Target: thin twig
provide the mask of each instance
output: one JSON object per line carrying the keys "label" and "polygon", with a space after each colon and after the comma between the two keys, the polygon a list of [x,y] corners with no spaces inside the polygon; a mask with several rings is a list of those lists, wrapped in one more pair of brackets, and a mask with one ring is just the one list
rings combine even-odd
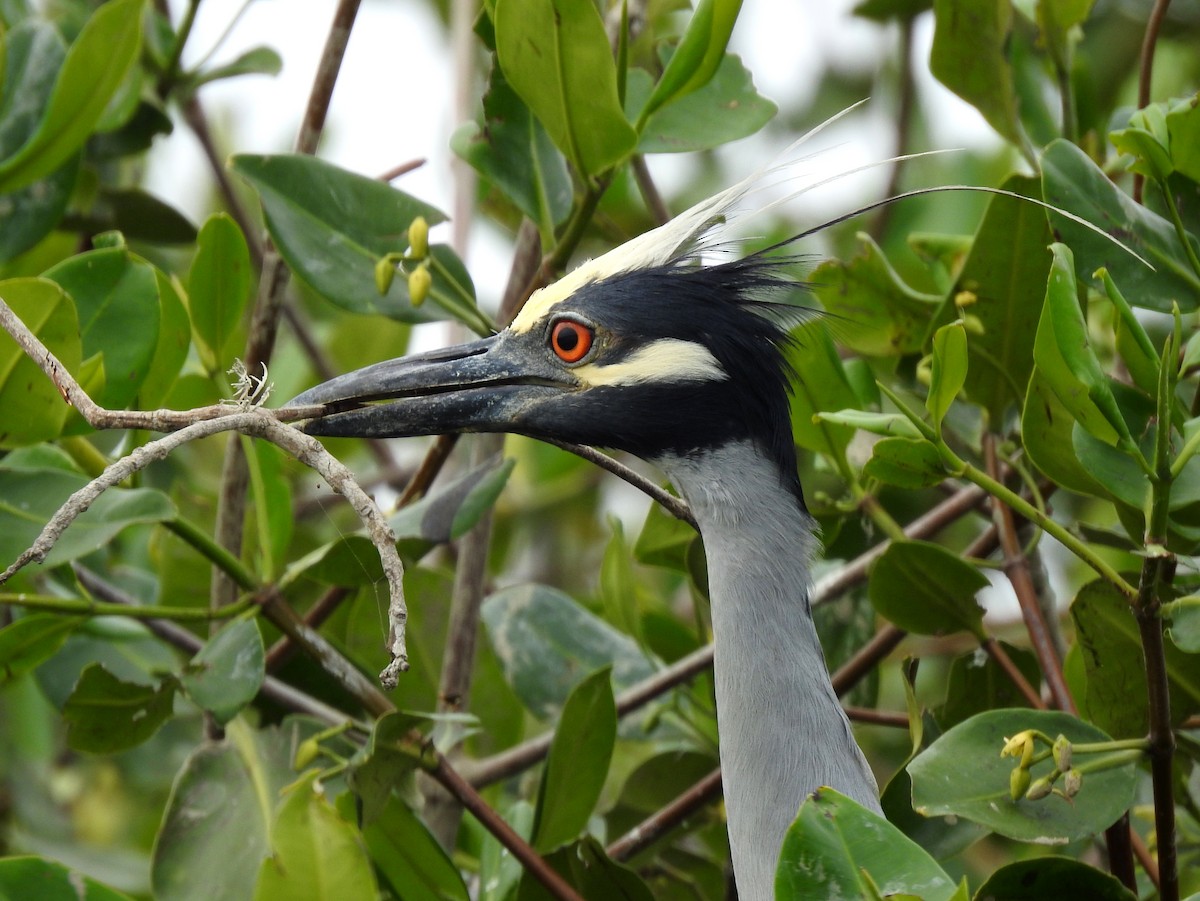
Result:
{"label": "thin twig", "polygon": [[[1139,73],[1137,103],[1138,109],[1146,107],[1150,102],[1155,49],[1161,28],[1170,4],[1170,0],[1156,0],[1148,19],[1139,58]],[[1136,203],[1142,203],[1144,185],[1144,177],[1137,173],[1133,182],[1133,197]]]}
{"label": "thin twig", "polygon": [[[344,586],[332,586],[307,610],[303,618],[304,625],[313,630],[317,630],[328,618],[334,614],[344,600],[354,594],[355,589]],[[285,634],[270,647],[265,656],[265,667],[268,672],[275,672],[291,657],[297,647]]]}
{"label": "thin twig", "polygon": [[662,225],[668,222],[672,217],[652,177],[643,155],[635,154],[631,159],[631,168],[643,199],[646,206],[657,225]]}
{"label": "thin twig", "polygon": [[684,822],[695,813],[704,808],[721,794],[721,770],[716,768],[650,817],[644,820],[609,845],[606,850],[609,857],[617,861],[626,861],[656,842],[660,838]]}

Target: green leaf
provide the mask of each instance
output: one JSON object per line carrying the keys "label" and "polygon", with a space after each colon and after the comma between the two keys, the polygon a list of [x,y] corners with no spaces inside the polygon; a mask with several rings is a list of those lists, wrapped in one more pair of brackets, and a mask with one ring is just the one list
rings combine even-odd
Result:
{"label": "green leaf", "polygon": [[263,204],[268,230],[288,266],[301,279],[334,304],[360,314],[377,312],[404,322],[430,321],[450,315],[482,334],[491,332],[491,325],[475,306],[473,288],[462,264],[449,248],[439,244],[431,247],[433,284],[429,296],[434,303],[415,307],[409,300],[405,278],[394,278],[387,295],[379,295],[374,278],[375,263],[388,253],[404,251],[408,226],[420,215],[431,225],[446,221],[442,212],[382,182],[346,171],[307,154],[265,156],[235,155],[230,166],[258,191]]}
{"label": "green leaf", "polygon": [[540,585],[523,585],[504,589],[488,597],[482,607],[482,615],[493,648],[502,665],[507,680],[528,709],[540,719],[552,719],[572,689],[587,675],[611,663],[615,689],[619,692],[654,673],[654,666],[633,640],[587,611],[562,592]]}
{"label": "green leaf", "polygon": [[[1050,213],[1051,224],[1058,239],[1073,249],[1078,280],[1086,282],[1103,266],[1134,306],[1170,313],[1174,301],[1184,313],[1195,309],[1200,302],[1200,277],[1193,272],[1172,224],[1126,196],[1082,150],[1066,140],[1050,142],[1042,156],[1042,175],[1045,200],[1092,223],[1150,262],[1154,270],[1108,239],[1060,215]],[[1188,239],[1200,250],[1194,236]]]}
{"label": "green leaf", "polygon": [[935,0],[934,7],[936,25],[930,59],[930,68],[934,76],[956,94],[977,108],[989,124],[1010,143],[1020,147],[1026,142],[1018,119],[1016,93],[1012,69],[1006,57],[1006,49],[1012,25],[1013,9],[1009,0]]}
{"label": "green leaf", "polygon": [[194,331],[201,341],[201,358],[211,374],[225,368],[228,362],[226,352],[232,335],[236,332],[252,289],[252,274],[248,247],[240,228],[227,213],[215,213],[206,221],[197,238],[197,249],[188,276],[189,310]]}
{"label": "green leaf", "polygon": [[82,353],[85,360],[97,354],[103,355],[105,379],[103,390],[91,395],[96,402],[110,409],[123,409],[133,401],[148,373],[157,348],[160,320],[158,284],[154,268],[124,248],[110,248],[88,252],[72,257],[47,271],[44,277],[58,283],[74,300],[82,339]]}
{"label": "green leaf", "polygon": [[568,696],[550,747],[536,806],[532,845],[544,854],[574,839],[584,832],[607,776],[616,737],[617,719],[611,679],[611,667],[605,666],[583,679]]}
{"label": "green leaf", "polygon": [[638,585],[621,521],[611,514],[608,519],[611,536],[605,547],[603,559],[601,564],[599,593],[607,619],[627,634],[640,638],[640,618],[638,614]]}
{"label": "green leaf", "polygon": [[84,622],[83,618],[50,614],[32,614],[23,617],[0,629],[0,687],[32,671],[54,655],[62,646],[70,634]]}
{"label": "green leaf", "polygon": [[[1070,605],[1087,676],[1086,690],[1082,706],[1088,717],[1107,732],[1119,738],[1143,736],[1147,725],[1147,697],[1145,667],[1139,630],[1130,606],[1121,595],[1106,582],[1095,580],[1082,587]],[[1200,657],[1187,653],[1169,642],[1164,649],[1173,722],[1180,722],[1200,710]]]}
{"label": "green leaf", "polygon": [[175,684],[169,680],[156,687],[122,681],[112,674],[100,664],[93,663],[85,668],[63,709],[63,718],[67,725],[67,743],[74,750],[95,753],[112,753],[134,747],[151,737],[172,716]]}
{"label": "green leaf", "polygon": [[[588,835],[579,841],[564,847],[546,856],[547,862],[577,888],[580,897],[588,899],[621,899],[625,901],[654,901],[653,894],[635,871],[610,859],[603,846],[595,837]],[[524,870],[515,901],[544,901],[548,896],[544,888],[529,871]]]}
{"label": "green leaf", "polygon": [[[975,300],[961,312],[980,326],[969,334],[970,363],[965,384],[968,398],[987,409],[993,423],[1000,423],[1011,405],[1022,403],[1034,364],[1029,337],[1035,332],[1045,299],[1044,288],[1052,259],[1045,249],[1053,241],[1043,208],[1013,197],[993,196],[990,201],[956,285],[956,291],[970,291]],[[1040,200],[1040,184],[1033,179],[1017,176],[1006,181],[1002,188]]]}
{"label": "green leaf", "polygon": [[906,285],[887,260],[883,252],[869,235],[861,233],[857,236],[862,251],[848,262],[828,260],[817,267],[808,280],[815,294],[829,313],[853,323],[839,338],[848,347],[867,356],[896,356],[918,352],[925,337],[931,317],[942,298],[915,291]]}
{"label": "green leaf", "polygon": [[[1062,734],[1075,744],[1110,741],[1110,737],[1095,727],[1063,712],[1001,709],[984,712],[950,729],[909,765],[915,809],[926,816],[953,815],[967,818],[1009,838],[1040,844],[1062,844],[1104,831],[1132,805],[1139,779],[1135,766],[1091,769],[1102,755],[1088,755],[1075,763],[1084,774],[1082,790],[1070,801],[1055,795],[1036,801],[1010,799],[1010,774],[1017,761],[999,755],[1007,737],[1032,728],[1051,736]],[[1031,768],[1034,779],[1050,771],[1054,764],[1049,758]]]}
{"label": "green leaf", "polygon": [[[0,462],[0,561],[10,562],[35,541],[42,528],[72,493],[90,481],[82,474],[57,466],[48,466],[43,459],[33,459],[17,450]],[[149,488],[129,489],[114,488],[106,491],[72,523],[47,556],[45,566],[58,565],[103,547],[128,526],[143,523],[154,523],[173,518],[178,514],[171,500],[162,492]]]}
{"label": "green leaf", "polygon": [[318,774],[314,771],[289,787],[271,828],[270,843],[271,853],[262,863],[254,893],[255,901],[273,901],[284,898],[294,901],[332,901],[349,898],[376,898],[378,890],[371,863],[365,852],[360,834],[338,814],[317,785]]}
{"label": "green leaf", "polygon": [[741,0],[699,0],[688,26],[640,114],[638,121],[639,131],[647,118],[661,107],[687,95],[706,85],[713,77],[724,60],[727,45],[742,5]]}
{"label": "green leaf", "polygon": [[[1028,702],[996,659],[980,647],[952,659],[946,678],[946,699],[937,712],[938,724],[945,730],[984,710],[1028,706]],[[1003,649],[1031,685],[1040,685],[1041,674],[1036,658],[1031,651],[999,642]]]}
{"label": "green leaf", "polygon": [[885,819],[832,789],[821,788],[805,801],[783,842],[775,885],[775,897],[780,901],[800,901],[812,898],[863,898],[917,895],[925,901],[953,898],[957,887],[932,857]]}
{"label": "green leaf", "polygon": [[[0,330],[0,408],[5,412],[0,421],[0,448],[31,444],[58,437],[62,432],[70,409],[54,385],[35,362],[20,349],[6,331]],[[72,374],[79,374],[81,359],[81,345],[75,307],[59,286],[45,279],[21,278],[0,282],[0,295],[24,323]]]}
{"label": "green leaf", "polygon": [[824,419],[814,421],[816,414],[858,407],[858,399],[848,379],[839,355],[826,327],[816,321],[795,331],[795,340],[787,351],[789,365],[804,376],[795,382],[791,402],[792,440],[805,449],[825,455],[836,461],[844,458],[846,447],[854,435],[851,429]]}
{"label": "green leaf", "polygon": [[1079,861],[1061,857],[1048,856],[1009,864],[993,872],[977,890],[976,898],[1008,899],[1012,898],[1053,899],[1057,901],[1136,901],[1136,896],[1121,884],[1117,878]]}
{"label": "green leaf", "polygon": [[162,901],[209,901],[214,898],[246,897],[268,850],[268,836],[280,790],[296,776],[291,767],[292,752],[299,740],[295,726],[254,731],[240,718],[228,723],[224,742],[202,744],[189,756],[175,780],[154,847],[151,874],[153,897]]}
{"label": "green leaf", "polygon": [[137,59],[140,49],[143,0],[113,0],[96,10],[67,52],[53,92],[36,131],[15,154],[0,162],[0,195],[33,183],[57,170],[81,149]]}
{"label": "green leaf", "polygon": [[[56,28],[47,21],[30,17],[9,31],[1,45],[7,52],[0,55],[0,72],[5,90],[0,95],[0,160],[10,157],[32,136],[38,126],[38,117],[49,101],[66,49]],[[56,171],[16,191],[0,193],[0,260],[9,260],[33,247],[53,229],[66,209],[79,169],[79,158],[74,154]]]}
{"label": "green leaf", "polygon": [[967,340],[965,327],[960,320],[941,327],[935,333],[933,343],[932,374],[930,388],[926,398],[926,407],[930,414],[932,425],[940,435],[942,420],[966,382],[968,371]]}
{"label": "green leaf", "polygon": [[32,856],[16,856],[0,859],[0,897],[7,899],[36,899],[40,901],[132,901],[131,897],[115,890],[79,872],[54,861]]}
{"label": "green leaf", "polygon": [[188,79],[187,86],[192,91],[205,84],[218,80],[247,75],[261,74],[275,76],[282,70],[282,59],[274,49],[266,46],[257,46],[245,51],[231,62],[219,65],[195,74]]}
{"label": "green leaf", "polygon": [[[402,781],[416,769],[419,762],[415,752],[404,750],[412,745],[409,734],[420,727],[428,727],[429,719],[402,711],[390,711],[378,719],[372,729],[368,742],[350,763],[347,773],[347,783],[359,800],[362,824],[366,827],[375,824],[384,813],[393,792],[402,786]],[[369,832],[366,837],[371,841]]]}
{"label": "green leaf", "polygon": [[186,216],[164,201],[138,188],[117,188],[101,185],[93,206],[85,216],[72,216],[70,224],[78,228],[96,231],[120,231],[127,239],[162,245],[192,244],[198,236],[194,225]]}
{"label": "green leaf", "polygon": [[[1200,653],[1200,596],[1190,595],[1176,600],[1164,606],[1164,615],[1169,622],[1167,633],[1178,648],[1189,653]],[[4,656],[0,654],[0,660]]]}
{"label": "green leaf", "polygon": [[[640,129],[638,153],[670,153],[708,150],[756,133],[776,115],[777,106],[757,92],[750,72],[735,54],[726,54],[712,79],[703,87],[657,110]],[[651,90],[651,78],[644,70],[635,69],[630,72],[626,98],[626,112],[634,118],[641,109]]]}
{"label": "green leaf", "polygon": [[[480,901],[511,901],[525,872],[520,862],[489,832],[483,839],[483,846],[480,856]],[[512,803],[504,812],[504,818],[521,837],[528,840],[533,820],[533,807],[527,801],[519,800]]]}
{"label": "green leaf", "polygon": [[1108,380],[1090,343],[1085,319],[1079,303],[1073,258],[1070,248],[1057,243],[1052,246],[1053,260],[1047,285],[1045,302],[1034,343],[1034,358],[1043,381],[1080,425],[1093,435],[1109,444],[1131,440],[1129,429],[1117,405]]}
{"label": "green leaf", "polygon": [[257,554],[259,561],[259,570],[265,579],[274,579],[281,566],[291,539],[294,525],[291,486],[285,472],[288,459],[279,448],[265,441],[254,441],[247,436],[243,437],[254,502],[251,512],[257,537]]}
{"label": "green leaf", "polygon": [[391,797],[378,819],[363,826],[363,833],[373,862],[397,898],[427,898],[442,901],[468,901],[469,896],[458,869],[421,819],[400,799]]}
{"label": "green leaf", "polygon": [[[1036,365],[1030,379],[1022,414],[1021,431],[1025,450],[1038,469],[1060,486],[1081,494],[1104,496],[1107,492],[1075,455],[1073,439],[1075,420],[1066,406],[1060,401],[1051,384]],[[1055,359],[1051,365],[1056,367],[1060,364]]]}
{"label": "green leaf", "polygon": [[1170,109],[1166,116],[1166,123],[1172,162],[1176,170],[1194,182],[1200,182],[1200,103],[1199,94],[1170,104]]}
{"label": "green leaf", "polygon": [[495,458],[483,464],[418,502],[402,508],[388,522],[398,539],[420,539],[431,544],[442,544],[459,538],[476,525],[485,513],[492,509],[515,467],[516,460]]}
{"label": "green leaf", "polygon": [[572,208],[573,190],[566,162],[541,125],[505,79],[501,68],[494,65],[488,90],[483,99],[483,123],[468,123],[454,133],[451,143],[453,151],[492,183],[531,220],[538,224],[544,238],[552,238],[554,227],[565,220]]}
{"label": "green leaf", "polygon": [[906,489],[917,489],[939,484],[947,477],[937,447],[931,441],[894,437],[880,439],[872,447],[872,455],[863,468],[863,475]]}
{"label": "green leaf", "polygon": [[987,578],[975,567],[939,545],[918,541],[894,541],[872,567],[869,588],[871,602],[880,614],[901,628],[918,634],[935,635],[965,630],[982,640],[986,637],[982,624],[983,610],[975,600],[976,594],[989,584]]}
{"label": "green leaf", "polygon": [[638,136],[625,118],[617,93],[617,75],[613,56],[599,12],[592,0],[497,0],[494,17],[497,55],[508,81],[542,123],[550,137],[582,177],[597,175],[624,159],[633,151]]}
{"label": "green leaf", "polygon": [[263,641],[256,621],[240,618],[222,627],[193,658],[180,677],[183,688],[196,704],[213,715],[217,722],[223,725],[227,723],[257,695],[265,675]]}
{"label": "green leaf", "polygon": [[647,565],[667,567],[682,572],[688,572],[687,556],[689,548],[699,539],[696,530],[689,524],[669,514],[657,504],[651,504],[634,547],[634,554],[638,561]]}
{"label": "green leaf", "polygon": [[160,304],[160,322],[157,342],[148,370],[146,378],[138,392],[137,405],[140,409],[150,410],[162,406],[178,378],[191,346],[192,329],[187,310],[176,288],[177,283],[156,267],[155,274]]}

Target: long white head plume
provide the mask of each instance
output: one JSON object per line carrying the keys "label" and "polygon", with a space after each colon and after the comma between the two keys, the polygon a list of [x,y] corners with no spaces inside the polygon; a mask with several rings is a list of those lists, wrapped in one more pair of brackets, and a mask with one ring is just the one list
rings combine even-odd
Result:
{"label": "long white head plume", "polygon": [[[722,243],[721,231],[739,211],[738,206],[749,194],[802,176],[795,167],[811,157],[793,158],[796,149],[863,104],[863,100],[845,109],[801,136],[773,161],[726,189],[702,201],[660,226],[632,239],[597,258],[585,262],[556,282],[534,293],[510,326],[514,332],[528,332],[556,304],[569,297],[586,284],[621,273],[664,265],[685,256]],[[891,161],[884,160],[805,185],[786,197],[743,212],[758,214],[830,181]]]}

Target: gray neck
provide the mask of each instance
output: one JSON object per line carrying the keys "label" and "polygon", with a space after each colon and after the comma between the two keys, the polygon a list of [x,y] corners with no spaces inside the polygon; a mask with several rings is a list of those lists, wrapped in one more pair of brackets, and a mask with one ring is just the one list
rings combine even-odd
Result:
{"label": "gray neck", "polygon": [[774,897],[775,871],[781,842],[803,799],[820,786],[830,786],[878,812],[878,788],[833,690],[808,606],[809,565],[816,548],[814,522],[782,484],[776,468],[750,443],[733,443],[710,452],[658,461],[692,508],[704,540],[708,566],[715,649],[715,683],[724,792],[734,870],[742,901],[768,901]]}

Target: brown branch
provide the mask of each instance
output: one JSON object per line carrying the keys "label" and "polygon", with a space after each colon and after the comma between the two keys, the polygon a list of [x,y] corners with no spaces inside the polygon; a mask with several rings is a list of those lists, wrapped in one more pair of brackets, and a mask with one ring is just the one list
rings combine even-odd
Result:
{"label": "brown branch", "polygon": [[643,155],[635,154],[631,159],[631,168],[643,199],[652,217],[658,226],[668,222],[672,217],[652,177]]}
{"label": "brown branch", "polygon": [[[308,629],[317,630],[328,618],[334,614],[344,600],[354,594],[355,589],[344,586],[332,586],[308,609],[303,618],[303,622]],[[268,672],[275,672],[294,655],[296,646],[285,634],[266,652],[265,667]]]}
{"label": "brown branch", "polygon": [[1046,709],[1047,705],[1035,688],[1031,685],[998,641],[994,637],[989,637],[982,643],[982,647],[989,656],[997,663],[1034,709]]}
{"label": "brown branch", "polygon": [[[1138,109],[1142,109],[1150,103],[1152,84],[1153,65],[1156,46],[1161,27],[1170,5],[1170,0],[1155,0],[1146,27],[1140,52],[1137,103]],[[1141,204],[1143,197],[1144,177],[1137,173],[1134,178],[1132,191],[1135,202]]]}
{"label": "brown branch", "polygon": [[616,861],[627,861],[657,841],[721,795],[721,770],[716,768],[650,817],[644,820],[609,845],[606,850],[609,857]]}

